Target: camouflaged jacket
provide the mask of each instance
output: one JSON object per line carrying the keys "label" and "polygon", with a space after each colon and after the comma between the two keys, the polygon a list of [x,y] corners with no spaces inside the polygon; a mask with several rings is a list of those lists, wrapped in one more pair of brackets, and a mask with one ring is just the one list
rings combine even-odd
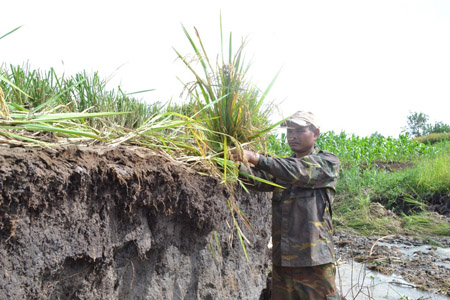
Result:
{"label": "camouflaged jacket", "polygon": [[334,249],[332,237],[331,205],[333,201],[339,169],[339,159],[331,152],[314,149],[312,153],[302,158],[291,157],[285,158],[272,158],[261,155],[258,165],[249,170],[242,165],[240,172],[253,175],[276,183],[284,188],[275,187],[255,180],[248,182],[250,188],[262,191],[272,191],[272,240],[273,244],[272,255],[274,265],[289,267],[302,267],[320,265],[334,262]]}

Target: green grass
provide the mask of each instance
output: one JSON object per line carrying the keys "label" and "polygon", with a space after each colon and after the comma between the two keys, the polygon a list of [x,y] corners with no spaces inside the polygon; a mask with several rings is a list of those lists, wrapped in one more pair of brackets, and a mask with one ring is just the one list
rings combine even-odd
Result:
{"label": "green grass", "polygon": [[434,144],[439,143],[445,141],[450,141],[450,133],[448,132],[444,132],[442,133],[431,133],[425,136],[422,136],[414,138],[414,140],[424,144]]}
{"label": "green grass", "polygon": [[[385,209],[394,212],[400,219],[402,226],[396,230],[407,232],[413,230],[422,234],[447,234],[450,224],[446,221],[436,222],[426,213],[427,205],[436,197],[449,194],[450,189],[448,172],[450,168],[449,158],[450,154],[445,146],[441,149],[433,148],[439,152],[434,157],[426,155],[418,156],[414,155],[411,159],[412,165],[405,169],[393,171],[380,170],[375,167],[354,172],[355,168],[341,171],[339,188],[341,194],[347,194],[346,202],[342,201],[337,204],[337,211],[341,210],[348,221],[348,226],[353,227],[358,223],[358,219],[369,226],[378,222],[378,218],[368,222],[370,214],[366,213],[355,215],[350,212],[346,213],[346,208],[356,205],[348,203],[358,203],[361,197],[369,197],[372,202],[380,202]],[[389,226],[395,223],[386,222],[385,234],[393,232]],[[378,231],[383,233],[383,226]],[[366,191],[365,196],[361,191]]]}
{"label": "green grass", "polygon": [[[334,220],[338,227],[355,230],[364,234],[372,234],[411,233],[415,231],[424,234],[445,234],[449,227],[448,221],[442,221],[434,223],[427,210],[427,206],[434,198],[450,194],[450,143],[446,141],[432,144],[424,144],[410,138],[406,135],[401,135],[397,138],[374,135],[367,137],[360,137],[343,133],[326,132],[321,134],[317,142],[318,147],[335,153],[341,161],[341,168],[337,188],[337,195],[334,207]],[[268,141],[267,149],[271,155],[280,156],[288,156],[292,153],[286,142],[284,134],[272,136]]]}
{"label": "green grass", "polygon": [[413,233],[424,233],[439,236],[450,236],[450,226],[449,222],[442,219],[438,216],[434,214],[428,212],[424,212],[419,214],[409,216],[405,214],[402,219],[403,225],[406,230],[409,230]]}
{"label": "green grass", "polygon": [[444,194],[450,192],[450,156],[448,151],[443,153],[439,153],[431,159],[423,160],[418,161],[415,174],[414,174],[417,179],[417,183],[415,187],[419,193],[425,196],[429,194],[441,193]]}

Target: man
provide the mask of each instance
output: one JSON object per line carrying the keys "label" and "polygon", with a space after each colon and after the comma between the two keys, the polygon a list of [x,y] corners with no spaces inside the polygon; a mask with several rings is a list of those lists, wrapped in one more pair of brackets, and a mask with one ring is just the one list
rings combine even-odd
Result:
{"label": "man", "polygon": [[298,111],[282,125],[287,127],[287,137],[288,143],[294,154],[287,158],[272,158],[246,150],[242,152],[232,151],[234,160],[248,162],[253,165],[250,170],[241,163],[240,172],[250,174],[268,180],[285,188],[280,188],[254,180],[247,183],[252,188],[262,191],[272,191],[272,237],[273,241],[272,258],[273,262],[272,279],[272,300],[282,300],[307,299],[311,300],[340,299],[335,282],[334,248],[332,237],[331,205],[335,194],[335,190],[339,169],[339,159],[329,151],[320,151],[315,148],[315,142],[320,133],[319,125],[311,112]]}

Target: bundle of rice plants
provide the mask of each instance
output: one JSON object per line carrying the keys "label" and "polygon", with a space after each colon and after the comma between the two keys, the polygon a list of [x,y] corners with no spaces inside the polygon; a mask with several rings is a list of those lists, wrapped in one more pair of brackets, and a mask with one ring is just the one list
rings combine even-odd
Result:
{"label": "bundle of rice plants", "polygon": [[[232,33],[229,35],[227,56],[224,52],[224,42],[222,26],[222,21],[220,17],[220,27],[221,53],[214,63],[206,51],[198,30],[194,27],[196,42],[184,26],[182,28],[194,52],[194,59],[183,56],[178,50],[174,49],[178,57],[192,73],[195,79],[187,83],[183,83],[184,89],[188,91],[193,112],[192,117],[203,127],[203,131],[192,131],[203,158],[207,159],[223,171],[223,183],[238,181],[245,188],[238,176],[239,172],[235,163],[228,159],[229,148],[235,148],[241,151],[245,147],[256,150],[269,135],[272,130],[285,120],[272,124],[269,119],[275,106],[273,102],[267,102],[267,96],[275,81],[279,72],[274,77],[267,88],[263,92],[259,89],[246,78],[251,64],[246,62],[244,55],[246,40],[242,40],[234,53]],[[228,203],[235,227],[245,254],[246,250],[242,231],[233,214],[237,214],[246,227],[251,228],[245,216],[230,197]]]}
{"label": "bundle of rice plants", "polygon": [[[194,61],[188,59],[175,49],[177,55],[193,74],[195,78],[192,82],[182,83],[193,101],[194,118],[201,121],[208,130],[207,134],[207,145],[215,152],[225,151],[224,145],[238,146],[242,144],[257,141],[264,137],[274,128],[282,122],[271,124],[269,118],[273,111],[274,106],[273,102],[267,102],[267,96],[277,77],[277,73],[267,88],[262,92],[246,78],[251,64],[245,61],[244,55],[245,39],[233,54],[232,34],[229,35],[228,50],[228,57],[224,54],[223,47],[222,21],[220,19],[220,31],[222,51],[213,65],[206,51],[198,30],[194,28],[197,41],[196,43],[183,25],[183,30],[195,53]],[[200,70],[196,70],[196,63],[200,64]]]}

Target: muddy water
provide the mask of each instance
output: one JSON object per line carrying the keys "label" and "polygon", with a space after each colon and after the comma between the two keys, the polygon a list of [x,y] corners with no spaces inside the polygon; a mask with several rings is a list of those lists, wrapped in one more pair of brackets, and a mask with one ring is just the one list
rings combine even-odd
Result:
{"label": "muddy water", "polygon": [[[405,258],[413,258],[419,255],[419,254],[423,255],[427,255],[433,257],[435,257],[434,261],[437,265],[445,267],[446,269],[450,269],[450,248],[443,248],[434,246],[426,245],[418,246],[414,246],[403,244],[398,244],[394,246],[400,251]],[[384,245],[385,246],[392,248],[392,245],[388,243],[380,242],[380,246]]]}
{"label": "muddy water", "polygon": [[[385,275],[379,272],[369,271],[366,265],[353,261],[339,264],[338,271],[338,281],[341,287],[342,294],[348,299],[356,299],[360,300],[369,299],[390,299],[395,300],[402,299],[425,299],[448,300],[450,297],[438,294],[432,291],[424,291],[402,277],[394,273],[390,275]],[[394,245],[389,243],[379,242],[377,246],[383,246],[400,254],[403,259],[412,259],[418,256],[422,257],[426,256],[433,257],[433,262],[446,269],[450,269],[450,248],[444,248],[427,245],[416,246],[399,243]]]}
{"label": "muddy water", "polygon": [[401,276],[395,275],[384,275],[378,272],[373,272],[369,270],[362,264],[356,262],[339,265],[338,272],[339,273],[337,283],[342,286],[340,289],[347,300],[352,299],[362,300],[371,299],[386,299],[390,300],[407,299],[418,299],[449,300],[450,298],[445,296],[423,291],[414,287],[415,286],[404,280]]}

